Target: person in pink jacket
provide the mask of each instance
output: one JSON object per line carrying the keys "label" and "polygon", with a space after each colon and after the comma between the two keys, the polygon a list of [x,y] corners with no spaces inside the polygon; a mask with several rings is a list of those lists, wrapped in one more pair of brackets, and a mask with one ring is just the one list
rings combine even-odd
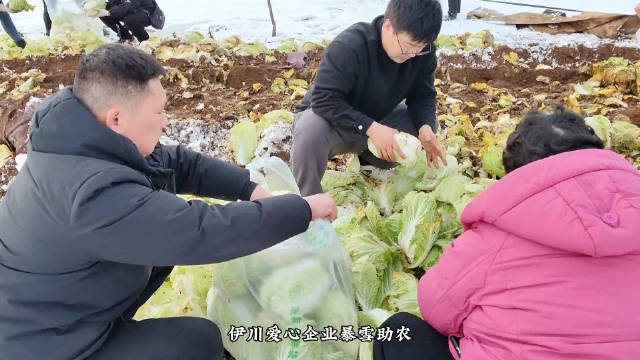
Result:
{"label": "person in pink jacket", "polygon": [[382,326],[411,328],[412,341],[374,343],[375,359],[548,360],[582,359],[599,360],[640,359],[640,174],[626,159],[612,151],[604,150],[602,142],[577,114],[559,108],[554,114],[529,113],[508,139],[502,160],[508,174],[467,205],[461,217],[465,231],[444,252],[439,262],[427,271],[419,282],[418,301],[424,321],[413,315],[402,313],[392,316]]}

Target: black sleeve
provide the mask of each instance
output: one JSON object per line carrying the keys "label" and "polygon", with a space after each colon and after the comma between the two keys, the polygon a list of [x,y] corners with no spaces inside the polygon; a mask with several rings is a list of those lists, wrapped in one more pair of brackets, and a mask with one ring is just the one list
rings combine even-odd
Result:
{"label": "black sleeve", "polygon": [[139,7],[139,0],[130,0],[126,1],[122,1],[118,4],[108,9],[110,16],[116,19],[120,19],[123,18],[131,12],[135,8]]}
{"label": "black sleeve", "polygon": [[307,230],[311,218],[308,203],[298,195],[282,195],[251,202],[235,202],[224,205],[209,205],[201,201],[185,201],[170,193],[163,191],[155,191],[138,183],[126,182],[126,176],[111,172],[107,174],[99,174],[86,181],[76,194],[72,207],[70,221],[74,231],[70,235],[75,247],[97,260],[151,266],[188,265],[221,262],[251,254],[272,246]]}
{"label": "black sleeve", "polygon": [[257,185],[250,181],[249,171],[231,164],[191,150],[178,145],[179,146],[160,146],[161,150],[162,162],[165,167],[173,169],[176,179],[177,193],[182,194],[190,194],[227,200],[249,200],[251,194]]}
{"label": "black sleeve", "polygon": [[355,85],[358,71],[359,63],[357,54],[351,49],[339,42],[333,41],[326,49],[317,72],[311,100],[312,111],[335,126],[352,129],[360,133],[365,133],[374,120],[354,108],[347,102],[347,98]]}
{"label": "black sleeve", "polygon": [[433,54],[425,55],[429,57],[423,66],[419,76],[415,79],[411,90],[407,97],[406,102],[411,117],[417,130],[427,123],[431,127],[434,133],[438,130],[438,123],[436,115],[437,94],[434,83],[435,79],[435,73],[437,65],[437,60],[434,50]]}

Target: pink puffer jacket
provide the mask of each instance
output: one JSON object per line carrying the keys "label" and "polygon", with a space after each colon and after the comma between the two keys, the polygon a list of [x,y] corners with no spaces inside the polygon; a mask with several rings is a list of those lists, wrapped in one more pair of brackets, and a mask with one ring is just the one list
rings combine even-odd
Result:
{"label": "pink puffer jacket", "polygon": [[465,232],[446,249],[439,263],[428,271],[420,281],[418,295],[421,312],[425,320],[443,334],[460,336],[461,357],[450,347],[456,358],[466,360],[579,360],[640,359],[640,173],[622,157],[611,151],[590,149],[563,153],[531,163],[512,172],[488,189],[467,206],[462,215]]}

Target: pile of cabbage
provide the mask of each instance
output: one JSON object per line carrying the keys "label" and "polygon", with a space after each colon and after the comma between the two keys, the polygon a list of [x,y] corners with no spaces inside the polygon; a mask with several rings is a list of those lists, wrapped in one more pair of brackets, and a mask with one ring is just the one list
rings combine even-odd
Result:
{"label": "pile of cabbage", "polygon": [[[358,326],[377,326],[394,313],[404,311],[420,316],[417,300],[418,278],[438,261],[445,247],[462,232],[460,216],[466,205],[504,174],[502,163],[502,152],[509,134],[515,129],[519,119],[504,116],[494,123],[482,122],[472,124],[468,115],[439,115],[441,129],[438,136],[445,149],[448,166],[428,167],[425,154],[418,139],[408,134],[398,133],[395,137],[406,157],[392,170],[376,170],[359,164],[357,156],[341,157],[342,166],[330,166],[322,180],[323,188],[333,196],[339,206],[341,215],[332,225],[342,238],[351,258],[355,298],[358,308]],[[201,267],[179,267],[161,290],[141,311],[140,317],[162,315],[201,315],[206,312],[206,282],[210,285],[211,274],[201,275]],[[274,126],[290,126],[293,115],[283,109],[264,115],[256,120],[239,123],[231,132],[229,144],[238,163],[256,162],[256,144],[264,130]],[[628,122],[617,120],[611,121],[605,116],[586,117],[587,122],[610,148],[625,156],[640,169],[640,128]],[[205,282],[199,291],[197,286],[185,287],[185,280],[173,281],[192,271]],[[283,166],[277,177],[269,180],[283,184],[291,183],[289,169]],[[224,282],[224,286],[233,288],[234,280],[226,277],[230,272],[219,272],[217,278],[214,266],[213,281]],[[361,343],[359,347],[359,359],[371,359],[371,343]],[[276,193],[293,191],[283,185]],[[370,150],[375,154],[376,148],[370,143]],[[311,355],[304,359],[316,359]]]}
{"label": "pile of cabbage", "polygon": [[[472,151],[461,141],[447,147],[447,165],[440,164],[439,168],[428,166],[425,153],[418,139],[408,134],[400,133],[394,136],[406,156],[397,167],[376,176],[365,176],[356,157],[351,157],[346,164],[346,171],[328,170],[322,180],[323,188],[331,194],[342,208],[342,215],[334,223],[335,228],[341,236],[351,255],[356,298],[365,319],[369,313],[386,314],[404,311],[420,316],[417,300],[417,289],[418,277],[438,261],[445,247],[463,231],[459,218],[464,208],[471,200],[494,182],[491,178],[470,176],[466,170],[476,173],[472,163],[466,165],[455,156]],[[369,142],[370,148],[375,155],[377,149]]]}

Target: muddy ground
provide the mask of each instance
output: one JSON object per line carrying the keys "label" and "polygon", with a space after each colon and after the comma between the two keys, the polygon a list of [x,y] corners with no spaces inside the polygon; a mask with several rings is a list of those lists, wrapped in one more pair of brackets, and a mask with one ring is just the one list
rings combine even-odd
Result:
{"label": "muddy ground", "polygon": [[[613,44],[603,44],[595,49],[582,46],[541,49],[533,44],[527,49],[513,49],[502,46],[494,50],[479,50],[463,53],[441,52],[436,76],[439,81],[438,114],[452,113],[451,99],[461,100],[454,112],[470,115],[474,123],[483,120],[494,121],[500,113],[506,113],[519,118],[531,109],[550,108],[565,101],[573,92],[573,85],[587,81],[590,76],[584,72],[583,66],[615,56],[620,56],[633,61],[640,60],[640,53],[637,48],[617,47]],[[225,159],[231,159],[225,140],[230,128],[238,121],[277,109],[292,109],[301,99],[291,96],[291,92],[275,93],[270,89],[273,81],[292,68],[287,55],[275,52],[276,62],[265,63],[264,55],[245,57],[234,56],[212,64],[203,59],[199,62],[175,59],[162,62],[170,74],[163,80],[168,96],[167,113],[172,120],[165,137],[171,141],[190,145],[197,150]],[[71,85],[80,56],[51,56],[31,59],[0,60],[0,84],[7,82],[6,93],[0,96],[0,143],[5,143],[18,153],[26,152],[26,135],[28,131],[28,122],[37,104],[27,107],[31,97],[45,98],[63,86]],[[18,99],[7,95],[14,88],[16,75],[32,70],[36,69],[47,75],[36,92]],[[515,98],[514,105],[499,112],[479,110],[488,105],[495,106],[497,95],[475,90],[468,86],[477,82],[485,83]],[[625,118],[640,123],[640,107],[636,95],[625,98],[628,107],[612,107],[607,115],[611,118]],[[322,48],[306,53],[306,63],[291,76],[311,82],[322,55]],[[0,198],[4,195],[7,185],[17,172],[14,161],[8,161],[0,170]],[[517,52],[518,60],[510,63],[502,55]],[[535,70],[539,64],[550,65],[551,69]],[[534,100],[534,95],[547,94],[546,98]],[[286,150],[276,154],[288,160]],[[290,142],[290,137],[285,137],[282,142]],[[545,77],[548,81],[540,81],[540,76]]]}

